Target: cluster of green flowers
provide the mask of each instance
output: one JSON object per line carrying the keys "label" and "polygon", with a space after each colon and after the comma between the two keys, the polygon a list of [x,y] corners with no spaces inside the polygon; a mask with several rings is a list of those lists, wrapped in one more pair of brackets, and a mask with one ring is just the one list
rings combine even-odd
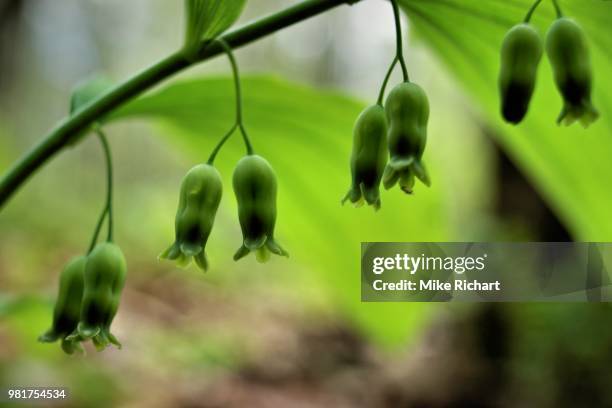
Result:
{"label": "cluster of green flowers", "polygon": [[365,109],[358,118],[354,128],[353,148],[350,162],[351,166],[352,182],[351,187],[342,202],[350,201],[359,207],[365,202],[377,209],[381,207],[379,188],[381,181],[387,190],[397,184],[405,193],[412,194],[416,177],[426,185],[430,186],[430,179],[422,160],[427,138],[427,125],[429,114],[428,100],[423,89],[414,83],[405,82],[396,86],[390,93],[384,106],[376,104]]}
{"label": "cluster of green flowers", "polygon": [[[242,119],[242,101],[238,67],[230,47],[222,40],[214,39],[237,18],[247,1],[209,3],[203,0],[186,0],[187,30],[183,54],[186,59],[196,58],[202,39],[209,46],[218,46],[226,51],[232,66],[236,88],[236,122],[214,149],[207,163],[195,166],[187,174],[181,184],[179,203],[175,221],[175,242],[159,257],[176,261],[184,267],[193,260],[203,271],[208,269],[205,247],[211,232],[223,191],[221,176],[213,164],[218,152],[237,129],[242,133],[247,153],[237,164],[233,177],[233,185],[238,205],[238,215],[244,241],[233,257],[239,259],[255,251],[257,260],[264,262],[273,254],[289,256],[275,239],[277,180],[273,169],[264,158],[254,153]],[[59,292],[54,308],[51,328],[39,337],[39,341],[48,343],[60,340],[62,349],[67,353],[84,352],[81,343],[91,340],[99,351],[113,344],[121,349],[121,344],[111,330],[111,325],[118,310],[127,270],[125,258],[121,250],[113,241],[113,219],[112,204],[113,178],[111,150],[98,122],[91,127],[99,136],[106,158],[108,185],[106,203],[98,221],[87,255],[75,257],[65,267],[60,275]],[[77,86],[71,97],[70,110],[73,115],[112,86],[105,78],[95,78]],[[108,217],[108,237],[105,243],[97,243],[101,228]]]}
{"label": "cluster of green flowers", "polygon": [[571,125],[578,120],[585,128],[596,121],[599,115],[591,102],[592,80],[592,71],[586,37],[581,27],[573,20],[563,16],[556,1],[557,18],[548,31],[545,46],[536,28],[530,24],[530,18],[541,0],[536,2],[527,15],[524,22],[515,26],[506,34],[501,50],[501,69],[499,77],[502,116],[508,123],[519,124],[526,116],[535,87],[538,67],[545,49],[553,70],[555,82],[564,102],[563,110],[556,121],[560,124]]}
{"label": "cluster of green flowers", "polygon": [[[248,154],[239,161],[233,173],[233,186],[238,205],[239,220],[244,241],[234,256],[234,260],[239,260],[251,252],[255,252],[258,261],[265,262],[271,253],[284,256],[289,254],[275,241],[274,232],[276,217],[276,205],[277,185],[276,176],[268,161],[259,155]],[[186,266],[193,260],[204,272],[209,268],[205,250],[222,194],[222,182],[220,174],[212,164],[200,164],[192,168],[183,179],[175,222],[175,242],[159,256],[164,259],[175,260],[181,266]]]}
{"label": "cluster of green flowers", "polygon": [[97,245],[89,255],[75,257],[69,262],[61,273],[58,297],[54,309],[52,326],[46,333],[39,337],[40,342],[54,342],[61,339],[61,348],[69,355],[82,350],[80,343],[90,339],[99,351],[111,344],[121,348],[121,344],[111,332],[110,327],[117,312],[126,275],[126,262],[122,252],[118,246],[112,243],[106,242]]}
{"label": "cluster of green flowers", "polygon": [[[360,207],[364,202],[378,210],[381,205],[379,188],[381,181],[387,190],[398,184],[405,193],[412,194],[416,178],[430,187],[430,179],[422,159],[427,139],[427,127],[429,116],[429,102],[424,90],[416,84],[409,81],[406,66],[402,53],[401,30],[397,2],[391,1],[396,19],[397,43],[397,53],[384,81],[377,103],[365,109],[358,118],[354,127],[353,145],[350,163],[352,179],[351,187],[341,203],[348,201]],[[398,61],[403,69],[404,81],[392,89],[383,105],[382,100],[389,77]]]}
{"label": "cluster of green flowers", "polygon": [[[231,13],[223,25],[209,27],[209,3],[202,0],[186,0],[189,23],[184,51],[186,58],[196,58],[203,38],[209,47],[218,46],[226,52],[232,66],[236,91],[236,121],[230,130],[218,143],[206,163],[195,165],[185,176],[181,184],[178,207],[175,219],[175,241],[159,256],[187,267],[193,260],[200,269],[206,271],[209,265],[205,250],[223,194],[222,177],[213,164],[217,154],[233,133],[239,130],[244,139],[246,154],[237,164],[233,173],[233,185],[243,239],[233,258],[238,260],[253,252],[259,262],[266,262],[271,254],[289,256],[275,239],[277,184],[275,172],[266,159],[254,153],[242,120],[242,100],[238,67],[230,47],[216,36],[237,17],[245,2],[241,0],[235,7],[219,10]],[[423,89],[410,81],[402,51],[402,36],[397,0],[391,0],[395,19],[397,51],[382,85],[377,102],[361,112],[354,126],[352,154],[350,160],[351,186],[341,203],[349,201],[357,206],[366,203],[377,210],[381,207],[380,183],[388,190],[397,184],[407,195],[412,193],[417,179],[430,187],[430,178],[423,162],[429,116],[429,101]],[[577,23],[563,16],[556,0],[557,19],[548,31],[545,47],[537,31],[528,21],[542,0],[536,0],[524,21],[508,32],[503,43],[499,84],[502,102],[502,114],[506,121],[517,124],[526,116],[535,87],[538,67],[545,48],[552,66],[556,84],[564,100],[564,106],[558,121],[568,125],[578,120],[586,127],[597,119],[598,114],[591,102],[592,76],[588,50],[584,33]],[[52,327],[38,339],[43,342],[61,341],[61,348],[68,354],[83,350],[80,343],[91,340],[100,351],[111,344],[122,347],[111,331],[111,325],[117,312],[126,277],[126,261],[120,248],[112,242],[112,162],[109,146],[104,135],[96,124],[107,160],[108,180],[107,200],[87,255],[74,258],[65,267],[60,276],[59,293],[54,309]],[[71,106],[73,113],[87,103],[105,84],[89,84],[74,94]],[[386,86],[398,62],[402,68],[403,80],[391,90],[383,104]],[[97,244],[99,231],[107,215],[109,232],[107,242]],[[229,4],[218,2],[219,7]]]}
{"label": "cluster of green flowers", "polygon": [[[98,134],[105,154],[107,169],[108,188],[106,202],[97,224],[87,255],[74,257],[64,268],[60,275],[59,292],[54,308],[51,328],[38,339],[42,342],[54,342],[61,339],[61,348],[68,354],[83,350],[80,343],[91,340],[99,351],[113,344],[121,349],[121,344],[111,332],[111,325],[118,310],[122,291],[125,284],[127,267],[124,255],[119,246],[113,243],[112,178],[112,161],[110,148],[107,140],[101,129],[96,125]],[[97,243],[100,231],[106,217],[108,220],[108,237],[105,242]],[[74,99],[82,93],[77,92],[73,98],[73,112],[75,108]]]}
{"label": "cluster of green flowers", "polygon": [[237,129],[242,134],[247,154],[237,163],[233,175],[233,187],[238,206],[238,215],[243,237],[243,243],[234,255],[234,260],[239,260],[254,251],[259,262],[266,262],[272,254],[288,257],[288,253],[276,242],[274,235],[276,216],[277,179],[273,169],[266,159],[255,154],[243,123],[242,112],[242,97],[238,65],[230,47],[223,40],[216,40],[214,44],[219,44],[227,54],[233,70],[237,103],[235,124],[216,146],[206,164],[199,164],[192,168],[184,178],[181,185],[178,208],[175,219],[175,242],[161,254],[160,258],[176,261],[182,267],[189,265],[192,258],[202,271],[209,269],[205,249],[221,199],[223,190],[221,176],[213,164],[218,152]]}

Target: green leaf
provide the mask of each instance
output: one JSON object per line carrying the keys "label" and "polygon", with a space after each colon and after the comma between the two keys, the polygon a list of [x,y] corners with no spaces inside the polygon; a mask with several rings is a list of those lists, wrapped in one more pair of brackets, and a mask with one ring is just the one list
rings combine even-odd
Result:
{"label": "green leaf", "polygon": [[186,20],[187,28],[185,41],[187,49],[194,47],[202,40],[210,40],[217,37],[234,24],[241,14],[246,4],[246,0],[185,0]]}
{"label": "green leaf", "polygon": [[111,89],[114,84],[108,78],[101,76],[96,76],[78,84],[73,90],[70,103],[70,114],[73,114],[86,106],[97,98]]}
{"label": "green leaf", "polygon": [[[70,114],[73,115],[87,106],[99,97],[113,88],[114,84],[107,78],[103,76],[95,76],[76,85],[72,93],[70,103]],[[68,145],[75,145],[89,130],[85,130],[71,137]]]}
{"label": "green leaf", "polygon": [[[275,258],[266,268],[282,268],[291,277],[300,276],[315,281],[336,305],[332,310],[345,313],[373,336],[387,343],[403,342],[422,326],[436,306],[420,304],[365,304],[360,302],[360,242],[365,241],[433,241],[447,239],[449,235],[447,210],[442,189],[424,187],[416,189],[414,196],[403,195],[400,191],[382,192],[382,207],[380,211],[339,204],[350,185],[349,159],[351,151],[353,123],[366,104],[333,92],[321,91],[275,79],[258,77],[243,79],[245,124],[253,141],[255,150],[269,161],[278,176],[279,187],[276,237],[291,254],[289,260]],[[171,126],[168,140],[188,154],[192,163],[205,161],[216,143],[233,124],[235,117],[234,87],[231,78],[183,80],[128,104],[111,118],[115,120],[132,117],[156,118]],[[240,136],[237,132],[219,155],[215,163],[222,175],[226,189],[208,247],[212,270],[235,251],[241,242],[235,211],[235,201],[230,187],[233,168],[245,151]],[[248,268],[258,267],[252,256],[233,264],[237,274],[252,273]],[[228,243],[220,242],[218,237],[232,236]],[[178,194],[177,190],[165,192],[172,199]],[[171,224],[175,214],[168,213],[167,218]],[[217,256],[213,252],[219,247],[223,249]],[[231,220],[227,225],[222,224],[223,219]],[[292,290],[299,293],[299,285]]]}
{"label": "green leaf", "polygon": [[[612,219],[609,208],[612,201],[612,161],[609,156],[612,151],[612,95],[609,91],[612,85],[612,77],[607,73],[612,72],[612,38],[609,27],[612,4],[598,0],[566,0],[561,3],[565,15],[575,18],[584,28],[590,43],[595,78],[594,103],[601,114],[601,119],[586,131],[579,126],[557,128],[555,121],[562,107],[562,101],[554,84],[549,63],[545,58],[540,65],[538,83],[528,116],[522,124],[516,127],[504,123],[500,118],[497,84],[501,43],[506,32],[515,24],[521,22],[533,0],[430,0],[399,0],[408,16],[413,35],[432,49],[460,83],[475,103],[474,109],[495,131],[501,145],[543,194],[549,203],[578,240],[607,241],[612,239]],[[532,22],[544,36],[555,16],[550,2],[543,2],[534,15]],[[441,120],[432,116],[432,121]]]}

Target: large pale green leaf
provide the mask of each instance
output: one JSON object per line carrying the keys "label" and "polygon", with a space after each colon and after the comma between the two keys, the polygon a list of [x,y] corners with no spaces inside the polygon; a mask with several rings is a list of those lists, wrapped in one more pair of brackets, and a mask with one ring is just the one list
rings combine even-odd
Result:
{"label": "large pale green leaf", "polygon": [[[577,240],[612,240],[612,218],[609,213],[612,200],[612,131],[612,76],[612,37],[610,27],[612,12],[612,3],[599,0],[559,0],[566,15],[574,17],[584,28],[590,43],[595,74],[594,102],[601,114],[601,119],[587,131],[578,125],[568,128],[555,126],[555,121],[563,104],[554,85],[548,60],[542,60],[535,96],[528,116],[524,123],[516,127],[504,124],[498,112],[497,77],[499,66],[499,49],[506,31],[522,20],[533,0],[399,0],[408,16],[412,33],[433,50],[461,83],[474,102],[474,109],[496,132],[501,144],[535,184],[573,233]],[[552,2],[544,1],[532,20],[544,37],[547,27],[554,21]]]}
{"label": "large pale green leaf", "polygon": [[72,114],[82,109],[93,101],[112,88],[114,84],[107,78],[103,76],[95,76],[78,84],[75,88],[72,93],[70,104],[70,113]]}
{"label": "large pale green leaf", "polygon": [[246,4],[246,0],[185,0],[185,5],[187,18],[186,25],[187,23],[186,39],[188,44],[196,43],[200,40],[213,39],[229,28],[239,17]]}
{"label": "large pale green leaf", "polygon": [[[344,309],[374,335],[386,341],[401,341],[417,327],[434,307],[429,305],[393,304],[361,304],[360,299],[360,241],[397,241],[444,240],[450,235],[442,189],[420,187],[413,198],[395,190],[383,194],[383,208],[377,213],[368,207],[357,209],[340,205],[340,200],[348,189],[350,177],[348,164],[352,139],[352,125],[364,104],[332,92],[324,92],[269,78],[248,78],[243,80],[245,120],[257,152],[269,160],[279,176],[279,216],[277,226],[277,239],[291,252],[290,260],[273,259],[272,266],[286,268],[288,274],[313,274]],[[134,101],[115,114],[114,119],[133,117],[157,118],[174,125],[169,139],[191,156],[192,162],[205,161],[215,143],[232,125],[234,118],[234,93],[232,79],[197,79],[176,83],[158,92]],[[235,224],[235,205],[231,189],[231,175],[233,167],[245,150],[237,133],[214,163],[219,167],[226,186],[221,208]],[[240,242],[238,230],[218,232],[224,215],[220,215],[208,247],[212,251],[221,244],[214,234],[233,235],[225,256],[229,258]],[[254,266],[252,257],[239,262],[237,266]],[[178,192],[178,179],[176,191],[166,192],[173,198]],[[172,223],[174,214],[168,213],[168,222]]]}

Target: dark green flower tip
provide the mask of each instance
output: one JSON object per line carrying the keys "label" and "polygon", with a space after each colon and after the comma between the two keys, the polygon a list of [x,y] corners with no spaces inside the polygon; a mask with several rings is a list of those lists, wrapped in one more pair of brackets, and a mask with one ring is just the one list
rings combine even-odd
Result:
{"label": "dark green flower tip", "polygon": [[380,199],[379,188],[387,159],[387,145],[386,136],[388,127],[386,113],[383,107],[379,105],[372,105],[364,110],[359,116],[354,126],[352,151],[350,163],[352,182],[351,187],[341,203],[349,201],[358,207],[362,205],[364,201],[376,209],[380,208]]}
{"label": "dark green flower tip", "polygon": [[578,121],[586,128],[598,119],[599,115],[591,100],[593,77],[587,40],[582,28],[574,21],[568,18],[559,18],[552,25],[547,33],[546,44],[546,50],[552,66],[556,85],[564,101],[564,106],[556,123],[570,125]]}
{"label": "dark green flower tip", "polygon": [[257,261],[261,263],[267,262],[270,258],[270,254],[274,254],[280,256],[289,257],[288,252],[283,249],[273,238],[263,237],[263,240],[253,241],[245,241],[242,246],[238,249],[233,258],[235,262],[253,252],[256,256]]}
{"label": "dark green flower tip", "polygon": [[431,186],[431,181],[427,171],[422,161],[414,158],[392,159],[385,169],[385,172],[383,176],[383,184],[387,190],[398,184],[399,184],[401,190],[408,194],[412,194],[414,189],[415,181],[417,178],[427,186]]}
{"label": "dark green flower tip", "polygon": [[407,194],[413,194],[415,182],[415,178],[414,174],[411,169],[409,169],[399,173],[399,185],[401,190]]}
{"label": "dark green flower tip", "polygon": [[201,164],[192,168],[187,174],[182,181],[178,208],[175,220],[175,242],[158,257],[165,259],[176,261],[179,266],[187,267],[193,258],[198,267],[205,271],[209,268],[205,253],[205,247],[211,232],[216,214],[222,195],[222,179],[216,168],[208,164]]}
{"label": "dark green flower tip", "polygon": [[366,187],[364,183],[360,184],[361,195],[365,201],[368,205],[373,207],[375,211],[379,210],[381,206],[380,194],[378,186],[370,187]]}
{"label": "dark green flower tip", "polygon": [[267,240],[265,245],[268,250],[272,253],[280,256],[289,257],[289,253],[285,250],[272,238],[271,238]]}
{"label": "dark green flower tip", "polygon": [[366,203],[370,206],[372,206],[377,212],[381,206],[380,194],[378,185],[367,188],[363,182],[358,185],[358,189],[351,189],[341,201],[341,204],[344,205],[346,201],[350,201],[357,208],[362,207]]}
{"label": "dark green flower tip", "polygon": [[61,343],[61,347],[64,352],[69,355],[72,355],[76,353],[80,354],[84,354],[84,350],[80,344],[80,341],[76,340],[69,340],[66,338],[64,338]]}
{"label": "dark green flower tip", "polygon": [[261,247],[255,251],[255,254],[257,262],[262,263],[266,263],[270,258],[270,251],[265,247]]}
{"label": "dark green flower tip", "polygon": [[361,189],[359,185],[359,188],[355,188],[351,187],[351,188],[344,197],[341,201],[342,206],[343,205],[348,201],[349,201],[354,204],[357,204],[362,198]]}
{"label": "dark green flower tip", "polygon": [[116,346],[118,349],[122,349],[122,345],[115,336],[111,333],[109,328],[105,327],[100,330],[96,335],[92,337],[92,341],[97,351],[102,351],[106,348],[112,345]]}
{"label": "dark green flower tip", "polygon": [[176,260],[182,254],[180,250],[180,244],[176,242],[175,242],[171,245],[157,257],[160,259],[171,260]]}
{"label": "dark green flower tip", "polygon": [[289,257],[289,254],[277,243],[272,239],[268,239],[263,246],[256,249],[250,249],[249,251],[255,253],[256,259],[259,263],[265,263],[270,259],[270,255],[273,254],[286,257]]}
{"label": "dark green flower tip", "polygon": [[110,342],[106,335],[105,336],[104,332],[100,331],[98,334],[93,337],[92,338],[92,342],[98,352],[102,351],[108,346],[109,346]]}
{"label": "dark green flower tip", "polygon": [[68,336],[64,339],[66,345],[62,344],[62,347],[75,350],[79,343],[88,340],[92,340],[92,342],[98,351],[101,351],[111,345],[115,345],[119,349],[123,348],[120,342],[110,331],[110,327],[100,325],[91,327],[87,327],[80,324],[75,333]]}
{"label": "dark green flower tip", "polygon": [[411,169],[415,176],[424,184],[428,187],[431,187],[431,180],[429,176],[428,172],[424,164],[421,160],[416,160],[411,164]]}
{"label": "dark green flower tip", "polygon": [[38,337],[38,341],[44,343],[52,343],[58,340],[62,335],[53,331],[51,328],[50,330],[43,334]]}
{"label": "dark green flower tip", "polygon": [[81,341],[90,339],[98,335],[101,329],[100,325],[87,325],[82,322],[80,322],[77,327],[77,332],[67,337],[68,340],[73,341]]}
{"label": "dark green flower tip", "polygon": [[279,255],[286,256],[286,253],[274,239],[274,232],[276,220],[276,203],[277,187],[276,176],[270,164],[263,158],[257,155],[249,155],[244,157],[238,162],[233,175],[233,185],[238,205],[238,214],[244,242],[234,255],[234,260],[239,260],[253,251],[259,261],[266,261],[271,253]]}
{"label": "dark green flower tip", "polygon": [[[196,264],[201,270],[205,272],[208,270],[209,266],[208,261],[206,255],[204,251],[201,251],[201,252],[193,257],[194,260]],[[178,262],[179,266],[182,263]]]}
{"label": "dark green flower tip", "polygon": [[38,338],[38,341],[47,343],[54,342],[73,332],[79,323],[84,284],[84,275],[87,258],[84,256],[78,256],[69,261],[60,274],[59,290],[53,313],[52,327],[45,333]]}
{"label": "dark green flower tip", "polygon": [[499,86],[501,97],[501,108],[503,119],[513,124],[519,124],[527,114],[536,83],[538,67],[543,54],[543,46],[541,37],[534,27],[526,23],[515,25],[506,35],[503,42],[501,54],[501,67],[499,77]]}
{"label": "dark green flower tip", "polygon": [[268,238],[266,234],[256,237],[246,237],[244,240],[244,246],[248,248],[249,250],[254,251],[264,246]]}
{"label": "dark green flower tip", "polygon": [[399,179],[400,173],[390,165],[388,164],[385,169],[383,176],[383,184],[386,190],[390,189],[396,184]]}
{"label": "dark green flower tip", "polygon": [[189,242],[185,242],[180,245],[180,249],[183,254],[188,258],[197,256],[199,254],[204,251],[204,250],[201,244],[197,243]]}
{"label": "dark green flower tip", "polygon": [[65,337],[63,340],[69,342],[75,342],[77,343],[82,342],[88,340],[88,338],[82,337],[80,333],[77,326],[73,332]]}
{"label": "dark green flower tip", "polygon": [[251,252],[246,246],[242,245],[236,252],[233,257],[233,261],[237,261],[243,258],[249,254]]}
{"label": "dark green flower tip", "polygon": [[180,249],[180,245],[175,242],[158,257],[160,259],[175,261],[178,266],[182,268],[185,268],[189,266],[192,260],[184,254]]}
{"label": "dark green flower tip", "polygon": [[118,349],[122,349],[122,343],[109,331],[107,331],[107,337],[111,344],[115,345]]}
{"label": "dark green flower tip", "polygon": [[578,121],[584,128],[588,128],[592,123],[596,122],[599,117],[599,113],[589,100],[584,100],[578,104],[566,102],[561,113],[557,120],[557,124],[562,125],[569,126]]}

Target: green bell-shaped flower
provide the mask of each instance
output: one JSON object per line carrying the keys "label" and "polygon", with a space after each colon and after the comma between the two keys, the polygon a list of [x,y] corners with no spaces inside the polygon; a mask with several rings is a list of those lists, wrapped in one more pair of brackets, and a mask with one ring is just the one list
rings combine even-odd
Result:
{"label": "green bell-shaped flower", "polygon": [[599,115],[591,101],[592,81],[592,72],[587,42],[582,28],[573,20],[566,18],[558,18],[548,31],[546,42],[546,48],[554,73],[555,82],[564,100],[564,107],[557,121],[566,125],[570,125],[578,120],[585,127],[596,121]]}
{"label": "green bell-shaped flower", "polygon": [[205,247],[211,232],[216,214],[222,195],[222,179],[216,168],[208,164],[201,164],[192,168],[187,174],[182,181],[178,208],[175,221],[175,242],[165,251],[161,254],[159,258],[174,260],[181,266],[187,266],[193,258],[198,266],[205,271],[209,268],[205,251]]}
{"label": "green bell-shaped flower", "polygon": [[430,179],[422,160],[422,156],[427,142],[427,127],[429,116],[429,105],[427,97],[422,88],[413,83],[404,82],[396,86],[388,95],[385,105],[389,126],[388,135],[388,144],[390,160],[385,169],[383,176],[383,183],[386,189],[391,189],[397,182],[405,193],[412,193],[415,182],[415,177],[422,181],[425,185],[430,186]]}
{"label": "green bell-shaped flower", "polygon": [[54,342],[61,338],[62,342],[62,348],[66,353],[71,354],[82,349],[77,341],[65,339],[77,328],[80,317],[82,299],[83,295],[84,281],[84,273],[87,260],[86,256],[80,256],[72,259],[65,267],[60,275],[59,292],[54,308],[52,327],[44,334],[39,337],[39,342]]}
{"label": "green bell-shaped flower", "polygon": [[71,341],[82,341],[91,339],[99,350],[104,348],[112,343],[120,348],[121,344],[110,331],[111,324],[117,312],[122,292],[125,282],[127,266],[124,256],[120,248],[115,244],[107,242],[97,245],[87,258],[84,276],[84,289],[80,316],[80,320],[74,333],[67,339]]}
{"label": "green bell-shaped flower", "polygon": [[379,105],[374,105],[365,109],[357,119],[354,129],[352,153],[350,163],[352,179],[352,186],[342,201],[343,205],[347,200],[357,205],[361,205],[364,201],[378,210],[381,204],[379,188],[385,166],[387,162],[387,120],[384,108]]}
{"label": "green bell-shaped flower", "polygon": [[276,205],[277,185],[276,176],[270,164],[263,158],[257,155],[247,155],[238,162],[233,174],[233,186],[238,205],[238,214],[243,237],[243,243],[234,256],[234,260],[238,260],[255,251],[258,262],[267,262],[271,253],[283,256],[289,255],[275,240],[274,233],[276,218]]}
{"label": "green bell-shaped flower", "polygon": [[509,123],[518,124],[523,120],[528,111],[530,102],[536,85],[537,71],[543,52],[543,45],[540,35],[532,25],[523,22],[513,27],[506,35],[503,42],[501,54],[501,68],[499,78],[499,86],[502,103],[502,116]]}

